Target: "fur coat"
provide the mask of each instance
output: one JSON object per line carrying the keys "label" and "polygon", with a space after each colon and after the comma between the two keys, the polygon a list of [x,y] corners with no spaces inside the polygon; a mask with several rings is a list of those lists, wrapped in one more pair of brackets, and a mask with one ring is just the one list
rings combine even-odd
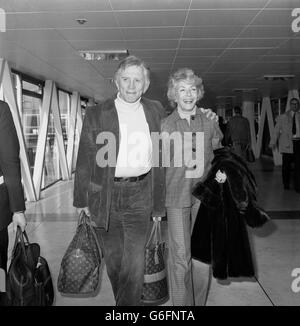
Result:
{"label": "fur coat", "polygon": [[[254,227],[260,227],[269,220],[268,214],[258,207],[256,195],[257,186],[254,176],[243,160],[229,149],[225,147],[214,151],[215,156],[212,162],[212,166],[205,180],[196,184],[192,194],[202,201],[201,203],[192,233],[191,244],[191,253],[193,258],[212,265],[213,277],[220,279],[225,279],[229,277],[251,277],[255,275],[249,239],[248,237],[247,226]],[[219,170],[226,174],[227,178],[224,183],[220,183],[215,179],[216,174]]]}

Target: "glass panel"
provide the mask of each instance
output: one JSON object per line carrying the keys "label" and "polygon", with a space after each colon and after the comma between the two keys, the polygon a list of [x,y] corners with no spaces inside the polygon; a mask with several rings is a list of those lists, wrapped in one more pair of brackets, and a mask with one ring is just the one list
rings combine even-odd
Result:
{"label": "glass panel", "polygon": [[60,179],[61,176],[59,164],[59,155],[57,142],[54,125],[54,120],[52,112],[50,111],[48,127],[46,145],[45,151],[44,172],[44,187],[48,186],[54,182]]}
{"label": "glass panel", "polygon": [[29,162],[31,173],[33,176],[34,163],[36,152],[37,143],[39,130],[40,126],[40,121],[41,101],[40,99],[31,97],[23,94],[23,104],[22,102],[23,112],[22,121],[25,140]]}
{"label": "glass panel", "polygon": [[65,152],[67,152],[68,131],[69,129],[70,109],[70,98],[69,94],[63,91],[59,90],[58,95],[59,93],[59,103],[61,119],[62,129],[63,136],[64,142]]}
{"label": "glass panel", "polygon": [[26,90],[27,90],[40,94],[42,94],[42,87],[39,85],[34,84],[27,82],[23,80],[22,83],[22,88]]}

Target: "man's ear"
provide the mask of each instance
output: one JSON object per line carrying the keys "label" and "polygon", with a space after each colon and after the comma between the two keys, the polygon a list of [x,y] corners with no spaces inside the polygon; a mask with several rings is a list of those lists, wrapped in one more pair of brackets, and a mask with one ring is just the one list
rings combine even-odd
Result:
{"label": "man's ear", "polygon": [[114,81],[114,83],[118,91],[119,91],[119,86],[117,78],[115,78]]}
{"label": "man's ear", "polygon": [[146,79],[144,87],[143,94],[146,93],[146,92],[148,89],[150,85],[150,80],[148,79]]}

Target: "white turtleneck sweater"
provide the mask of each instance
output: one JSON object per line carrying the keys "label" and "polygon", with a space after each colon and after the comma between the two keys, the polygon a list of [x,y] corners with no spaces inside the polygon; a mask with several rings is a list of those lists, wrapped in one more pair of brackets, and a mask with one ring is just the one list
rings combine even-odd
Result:
{"label": "white turtleneck sweater", "polygon": [[128,103],[121,99],[119,93],[115,100],[115,104],[117,111],[119,121],[120,137],[120,144],[116,167],[115,176],[118,177],[128,177],[141,175],[149,171],[152,166],[152,143],[149,128],[140,99],[133,103]]}

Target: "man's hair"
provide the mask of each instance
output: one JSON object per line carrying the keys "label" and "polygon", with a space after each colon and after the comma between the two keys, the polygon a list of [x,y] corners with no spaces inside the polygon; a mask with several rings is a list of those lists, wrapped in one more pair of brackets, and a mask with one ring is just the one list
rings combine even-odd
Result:
{"label": "man's hair", "polygon": [[198,99],[198,100],[202,98],[204,94],[204,89],[202,79],[196,75],[195,75],[194,71],[188,68],[180,68],[172,74],[170,76],[168,82],[168,87],[167,96],[172,106],[177,106],[175,105],[176,93],[176,88],[179,82],[181,81],[185,81],[189,83],[193,83],[196,87],[201,93]]}
{"label": "man's hair", "polygon": [[242,114],[242,111],[240,106],[234,106],[233,110],[235,114]]}
{"label": "man's hair", "polygon": [[150,82],[150,71],[148,67],[143,60],[135,56],[131,55],[122,60],[119,64],[117,69],[115,73],[115,80],[117,80],[118,74],[121,72],[119,71],[123,71],[128,67],[133,66],[137,66],[142,68],[144,72],[145,78],[147,83]]}
{"label": "man's hair", "polygon": [[290,99],[290,103],[293,101],[297,101],[298,104],[300,104],[300,102],[298,98],[293,97],[293,98]]}

